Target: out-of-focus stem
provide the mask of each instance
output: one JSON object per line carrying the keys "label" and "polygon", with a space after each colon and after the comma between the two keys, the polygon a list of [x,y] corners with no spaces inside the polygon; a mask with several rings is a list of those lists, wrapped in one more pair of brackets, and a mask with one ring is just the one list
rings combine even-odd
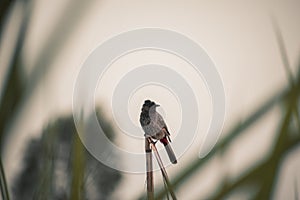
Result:
{"label": "out-of-focus stem", "polygon": [[1,158],[0,156],[0,181],[1,191],[2,199],[5,200],[9,200],[9,195],[7,185],[4,171]]}

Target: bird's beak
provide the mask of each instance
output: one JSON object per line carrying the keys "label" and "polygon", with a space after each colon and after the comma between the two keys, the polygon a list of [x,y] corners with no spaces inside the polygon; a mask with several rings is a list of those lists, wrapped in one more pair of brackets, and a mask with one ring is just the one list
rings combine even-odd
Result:
{"label": "bird's beak", "polygon": [[157,104],[155,106],[157,107],[161,106]]}

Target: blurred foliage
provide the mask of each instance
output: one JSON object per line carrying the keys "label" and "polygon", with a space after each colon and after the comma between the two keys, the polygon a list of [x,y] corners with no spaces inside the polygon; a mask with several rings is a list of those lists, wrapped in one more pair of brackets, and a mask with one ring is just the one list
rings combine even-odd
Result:
{"label": "blurred foliage", "polygon": [[[0,182],[1,194],[3,199],[5,200],[9,199],[8,188],[5,177],[5,172],[2,163],[2,149],[9,138],[9,134],[6,134],[8,129],[13,126],[16,119],[21,111],[30,100],[31,95],[37,86],[41,84],[44,74],[51,68],[50,66],[60,51],[72,32],[77,26],[81,18],[88,10],[93,1],[87,1],[75,0],[69,2],[60,18],[59,22],[50,35],[45,44],[39,52],[41,53],[37,56],[37,61],[29,77],[25,77],[24,71],[25,67],[23,60],[23,46],[27,36],[30,23],[30,19],[33,12],[34,4],[38,2],[34,0],[0,0],[0,44],[3,45],[5,27],[14,18],[19,16],[10,16],[11,12],[15,10],[16,7],[20,8],[19,13],[21,14],[20,19],[20,27],[17,27],[16,31],[17,31],[12,53],[8,59],[12,61],[7,66],[3,66],[3,63],[0,63],[2,67],[6,69],[3,85],[1,85],[2,95],[0,101]],[[2,46],[1,46],[1,48],[7,48]],[[14,35],[16,34],[8,33]]]}
{"label": "blurred foliage", "polygon": [[[20,55],[26,35],[30,13],[29,9],[31,8],[30,0],[26,1],[24,0],[23,3],[24,16],[22,17],[21,24],[16,40],[16,44],[11,56],[11,62],[10,66],[7,66],[7,70],[6,77],[4,77],[3,86],[1,87],[2,91],[2,95],[0,101],[0,173],[1,181],[0,183],[2,199],[5,200],[9,200],[8,186],[6,182],[5,173],[2,162],[2,155],[1,155],[3,143],[4,134],[5,130],[11,122],[13,114],[22,97],[23,93],[23,82],[21,73],[22,69],[20,67],[21,56]],[[7,22],[9,22],[8,15],[13,9],[13,6],[19,1],[9,0],[4,0],[0,2],[0,40],[1,48],[5,48],[2,45],[3,40],[4,28]],[[2,63],[0,67],[6,68]]]}
{"label": "blurred foliage", "polygon": [[[73,118],[69,117],[59,119],[45,129],[42,134],[42,137],[38,139],[32,139],[28,144],[25,153],[24,166],[20,174],[18,175],[13,188],[14,199],[21,199],[25,200],[38,199],[70,199],[74,200],[79,199],[109,199],[110,195],[117,186],[121,178],[121,173],[104,165],[94,158],[85,148],[82,144],[75,129]],[[103,116],[98,114],[99,121],[107,125],[102,129],[113,138],[112,127],[108,123]]]}
{"label": "blurred foliage", "polygon": [[12,5],[14,1],[10,0],[4,0],[0,1],[0,39],[3,32],[3,28],[5,23],[5,19],[9,10],[9,9],[11,5],[11,3]]}
{"label": "blurred foliage", "polygon": [[[25,77],[23,75],[22,63],[21,50],[22,52],[24,42],[26,37],[30,16],[31,5],[29,0],[27,3],[22,4],[22,8],[24,12],[21,20],[21,24],[19,29],[19,33],[17,35],[15,47],[12,53],[11,63],[8,69],[6,80],[4,82],[3,92],[2,97],[0,100],[0,145],[3,139],[5,130],[10,124],[12,120],[14,112],[16,111],[17,107],[20,103],[24,94],[24,81]],[[11,6],[14,5],[11,0]],[[11,7],[7,7],[8,10]],[[5,67],[4,65],[0,67]]]}
{"label": "blurred foliage", "polygon": [[[258,193],[253,194],[253,199],[261,200],[270,199],[272,194],[272,190],[276,182],[276,176],[283,157],[292,149],[296,146],[300,144],[300,132],[298,119],[299,114],[300,76],[300,62],[298,68],[298,73],[296,78],[289,76],[291,85],[282,91],[279,92],[268,100],[248,117],[242,122],[238,122],[234,128],[226,134],[227,136],[221,141],[214,148],[204,159],[197,159],[188,164],[186,168],[176,175],[172,182],[172,186],[177,189],[181,186],[188,182],[192,175],[198,172],[214,158],[222,158],[226,151],[231,145],[240,135],[244,134],[247,129],[257,123],[269,112],[276,106],[281,106],[282,118],[278,128],[278,136],[274,144],[271,154],[267,156],[263,162],[250,168],[247,172],[242,174],[234,181],[229,181],[227,175],[221,182],[221,186],[216,186],[215,193],[207,199],[216,199],[217,200],[225,198],[232,193],[245,186],[250,187],[254,184],[259,187]],[[167,192],[162,186],[155,199],[162,199],[166,196]],[[298,126],[292,126],[292,122],[296,122]],[[144,194],[138,199],[145,199]]]}
{"label": "blurred foliage", "polygon": [[[11,59],[12,63],[8,66],[8,70],[6,80],[4,84],[2,98],[0,101],[0,145],[6,139],[4,134],[6,129],[11,126],[19,112],[21,111],[25,104],[29,101],[32,94],[41,83],[44,76],[51,69],[51,65],[63,48],[63,46],[68,40],[80,21],[79,19],[88,11],[88,7],[92,5],[93,1],[84,1],[78,0],[70,1],[66,7],[59,21],[54,28],[42,49],[37,57],[37,60],[33,67],[32,73],[27,77],[24,76],[24,68],[26,67],[23,62],[23,52],[22,54],[23,46],[25,41],[30,27],[31,15],[33,12],[34,4],[38,2],[31,0],[20,0],[18,1],[11,1],[2,8],[5,9],[5,13],[8,14],[10,9],[17,4],[22,8],[21,24],[18,31],[15,48]],[[3,23],[1,27],[2,27],[6,24]]]}
{"label": "blurred foliage", "polygon": [[[13,199],[108,199],[121,177],[120,173],[105,166],[93,158],[85,149],[77,136],[72,118],[71,116],[56,120],[43,131],[41,138],[29,141],[24,156],[24,165],[13,186]],[[177,189],[187,183],[194,174],[199,172],[209,161],[216,157],[221,157],[236,139],[250,127],[257,123],[275,106],[282,106],[282,118],[278,126],[278,131],[271,154],[267,156],[263,162],[250,168],[247,172],[242,174],[234,180],[223,179],[221,185],[217,186],[214,194],[208,199],[223,199],[243,186],[251,186],[254,182],[260,189],[253,194],[253,199],[270,199],[273,187],[276,181],[276,175],[282,159],[294,146],[299,145],[300,137],[299,113],[300,71],[295,79],[292,75],[280,31],[276,30],[283,61],[290,82],[290,86],[271,97],[242,122],[238,122],[222,141],[220,141],[210,154],[203,159],[193,161],[173,179],[172,186]],[[92,1],[82,1],[78,0],[72,1],[66,7],[58,23],[42,48],[33,67],[33,72],[28,77],[24,77],[24,65],[22,55],[23,44],[27,36],[29,22],[32,11],[32,0],[1,0],[0,5],[0,39],[3,40],[3,34],[6,17],[12,7],[16,2],[21,3],[23,10],[22,22],[17,35],[15,48],[12,54],[11,63],[6,74],[6,81],[2,89],[3,93],[0,103],[0,143],[2,148],[6,138],[4,134],[9,126],[12,126],[16,117],[41,81],[53,62],[72,32],[77,26],[79,19],[83,17]],[[9,198],[1,157],[0,162],[0,179],[1,193],[4,200]],[[113,139],[113,128],[107,123],[100,113],[98,115],[106,133],[112,133],[108,138]],[[162,188],[155,197],[161,199],[165,197],[165,192]],[[290,126],[294,118],[297,123],[297,127]],[[292,139],[290,135],[297,135]],[[145,198],[142,194],[140,198]]]}
{"label": "blurred foliage", "polygon": [[[247,129],[260,121],[269,112],[276,106],[281,106],[282,118],[280,123],[278,126],[278,135],[274,142],[273,148],[270,155],[267,155],[263,162],[252,166],[244,173],[240,174],[236,180],[230,181],[229,175],[225,175],[219,186],[215,186],[215,191],[208,199],[220,200],[226,198],[231,194],[240,189],[246,188],[250,188],[254,183],[259,189],[252,194],[252,198],[259,200],[271,199],[272,195],[272,190],[277,180],[276,179],[279,167],[281,164],[283,157],[296,146],[300,145],[300,117],[299,113],[300,103],[299,99],[300,93],[300,61],[297,68],[298,72],[295,78],[292,73],[281,32],[274,20],[273,22],[274,28],[285,71],[290,85],[273,96],[265,102],[248,117],[243,122],[237,122],[233,129],[227,133],[225,138],[222,139],[207,156],[202,159],[197,159],[190,162],[185,169],[182,169],[175,177],[172,182],[172,186],[177,189],[187,183],[192,176],[206,166],[211,159],[218,158],[225,160],[222,157],[226,154],[226,150],[231,146],[240,135],[244,134]],[[161,186],[158,193],[155,198],[158,199],[164,199],[167,195],[167,190]],[[139,199],[146,199],[145,194],[141,194]],[[296,126],[293,126],[292,122],[296,122]]]}

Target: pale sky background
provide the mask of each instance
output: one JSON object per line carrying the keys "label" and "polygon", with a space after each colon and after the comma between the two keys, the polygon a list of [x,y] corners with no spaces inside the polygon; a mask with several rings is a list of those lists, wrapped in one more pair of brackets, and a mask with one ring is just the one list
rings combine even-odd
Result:
{"label": "pale sky background", "polygon": [[[223,131],[229,130],[233,123],[244,118],[267,98],[286,86],[288,82],[283,68],[277,44],[270,20],[271,12],[276,17],[282,32],[287,49],[290,62],[295,73],[300,51],[300,28],[299,24],[300,14],[300,1],[295,0],[279,1],[240,1],[236,0],[222,1],[126,1],[104,0],[90,2],[86,13],[79,12],[78,25],[65,40],[59,49],[50,66],[45,69],[42,80],[36,83],[34,92],[29,97],[12,126],[7,130],[12,137],[4,154],[4,163],[9,185],[18,169],[20,162],[20,154],[23,150],[27,140],[32,136],[37,136],[48,123],[53,121],[57,116],[71,114],[73,86],[81,66],[93,49],[109,38],[122,32],[145,27],[156,27],[173,30],[189,37],[203,47],[214,62],[223,81],[226,97],[226,117]],[[263,157],[271,145],[278,118],[278,110],[274,109],[264,120],[249,129],[249,133],[239,139],[226,156],[227,161],[224,165],[225,171],[234,177],[256,160]],[[24,50],[25,60],[27,67],[25,73],[30,75],[43,46],[52,33],[61,16],[66,14],[63,8],[68,5],[68,1],[53,0],[50,5],[47,0],[40,0],[35,5],[27,41]],[[127,70],[139,65],[151,62],[163,63],[172,67],[188,77],[192,77],[193,73],[188,70],[188,66],[177,57],[156,51],[142,51],[128,55],[114,63],[100,84],[101,90],[96,97],[104,106],[109,105],[113,87]],[[196,196],[207,195],[220,178],[224,172],[218,168],[219,163],[217,159],[177,192],[179,199],[192,199]],[[124,178],[115,197],[122,195],[122,199],[132,199],[145,190],[145,174],[125,174]],[[166,118],[169,128],[175,132],[174,137],[180,125],[180,108],[176,99],[167,93],[159,99],[161,105],[166,105],[161,111]],[[202,81],[197,83],[197,77],[189,78],[197,91],[202,91],[198,98],[199,107],[203,108],[200,115],[201,125],[198,132],[206,132],[211,115],[211,108],[209,96]],[[167,169],[172,178],[190,159],[197,159],[197,152],[201,143],[201,136],[179,161],[178,165],[172,166]],[[140,107],[142,102],[143,90],[129,101],[130,118],[137,123]],[[116,141],[123,147],[135,151],[140,151],[143,146],[139,141],[132,141],[121,134]],[[163,92],[158,88],[152,88],[154,97]],[[155,174],[156,181],[160,182],[160,173]],[[112,120],[110,107],[105,109]],[[171,111],[178,114],[167,115]]]}

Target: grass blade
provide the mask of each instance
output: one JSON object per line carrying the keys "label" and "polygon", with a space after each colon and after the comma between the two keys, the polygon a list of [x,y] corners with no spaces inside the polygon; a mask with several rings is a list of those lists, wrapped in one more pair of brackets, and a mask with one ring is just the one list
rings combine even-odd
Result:
{"label": "grass blade", "polygon": [[9,200],[9,194],[6,180],[3,166],[1,156],[0,159],[0,184],[2,199],[5,200]]}
{"label": "grass blade", "polygon": [[[272,18],[272,22],[273,28],[275,33],[281,56],[284,67],[286,73],[291,87],[294,88],[296,84],[292,74],[292,71],[287,54],[287,52],[285,44],[283,38],[282,33],[278,25],[277,21],[273,16]],[[293,108],[298,128],[299,132],[300,130],[300,117],[298,112],[297,105]]]}

